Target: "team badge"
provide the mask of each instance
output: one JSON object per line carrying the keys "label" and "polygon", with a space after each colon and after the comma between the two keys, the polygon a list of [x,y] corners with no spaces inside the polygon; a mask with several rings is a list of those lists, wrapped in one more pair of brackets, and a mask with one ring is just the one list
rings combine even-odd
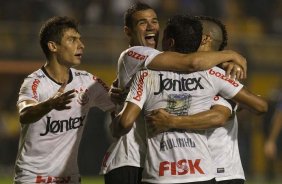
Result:
{"label": "team badge", "polygon": [[84,105],[88,103],[89,101],[88,89],[83,90],[83,88],[80,88],[79,92],[77,89],[76,92],[78,95],[78,97],[77,102],[81,105],[83,106]]}
{"label": "team badge", "polygon": [[177,115],[188,115],[188,110],[190,106],[191,100],[191,95],[187,94],[171,94],[169,95],[168,96],[168,100],[167,109],[169,112],[169,113]]}

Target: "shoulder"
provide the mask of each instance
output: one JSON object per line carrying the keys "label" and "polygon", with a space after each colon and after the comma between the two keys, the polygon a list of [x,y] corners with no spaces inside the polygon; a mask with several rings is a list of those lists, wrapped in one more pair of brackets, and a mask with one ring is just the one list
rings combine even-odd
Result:
{"label": "shoulder", "polygon": [[92,83],[93,81],[93,76],[94,78],[93,74],[92,74],[88,72],[83,70],[79,70],[77,69],[71,68],[72,76],[74,81],[84,82],[88,83]]}
{"label": "shoulder", "polygon": [[151,55],[156,55],[161,53],[161,52],[153,48],[142,46],[135,46],[133,47],[132,47],[124,51],[121,55],[122,57],[126,57],[138,60],[146,60],[147,57]]}
{"label": "shoulder", "polygon": [[241,86],[242,84],[238,81],[228,77],[227,75],[226,77],[226,72],[222,69],[218,67],[214,67],[208,70],[208,75],[212,76],[213,77],[217,80],[220,80],[224,82],[229,83],[235,87]]}
{"label": "shoulder", "polygon": [[27,76],[24,80],[24,84],[27,85],[34,85],[38,86],[43,80],[47,78],[47,77],[44,72],[40,69],[37,70]]}
{"label": "shoulder", "polygon": [[151,80],[155,80],[155,77],[162,73],[161,71],[157,71],[148,69],[141,69],[143,70],[139,70],[136,74],[135,77],[135,81],[136,79],[139,80],[143,80],[141,81],[149,79]]}
{"label": "shoulder", "polygon": [[218,67],[213,67],[207,70],[208,75],[218,78],[226,80],[225,79],[227,80],[229,78],[226,76],[226,72],[222,69]]}
{"label": "shoulder", "polygon": [[76,78],[76,80],[81,80],[79,81],[85,82],[89,84],[92,84],[96,86],[96,84],[100,85],[103,88],[108,91],[109,91],[109,88],[105,82],[101,79],[93,74],[91,74],[91,73],[84,70],[80,70],[72,68],[71,69],[72,73],[74,78]]}
{"label": "shoulder", "polygon": [[29,74],[26,78],[36,78],[40,79],[41,78],[45,78],[46,76],[44,72],[43,73],[42,69],[39,69]]}
{"label": "shoulder", "polygon": [[77,69],[71,68],[71,71],[74,77],[91,77],[92,75],[92,74],[88,72],[83,70],[79,70]]}

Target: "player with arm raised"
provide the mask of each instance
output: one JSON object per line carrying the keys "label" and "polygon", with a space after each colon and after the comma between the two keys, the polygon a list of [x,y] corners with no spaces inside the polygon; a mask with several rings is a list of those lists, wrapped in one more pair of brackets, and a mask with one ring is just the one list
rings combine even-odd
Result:
{"label": "player with arm raised", "polygon": [[77,160],[78,151],[79,145],[85,125],[88,113],[90,108],[95,106],[104,111],[112,111],[115,107],[108,94],[108,89],[102,81],[95,76],[85,71],[74,69],[73,67],[81,63],[84,48],[76,21],[67,17],[52,17],[43,24],[40,31],[40,43],[47,60],[45,65],[25,78],[20,90],[17,104],[19,111],[21,130],[18,154],[16,159],[14,183],[19,184],[42,183],[70,183],[79,184],[81,180]]}

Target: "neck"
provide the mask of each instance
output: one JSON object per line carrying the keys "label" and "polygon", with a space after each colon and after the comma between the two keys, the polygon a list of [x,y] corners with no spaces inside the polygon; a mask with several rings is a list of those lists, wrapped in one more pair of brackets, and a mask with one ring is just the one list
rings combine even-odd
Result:
{"label": "neck", "polygon": [[200,48],[199,46],[198,51],[211,51],[212,50],[210,45],[208,44],[202,44],[204,45],[200,45]]}
{"label": "neck", "polygon": [[58,83],[63,83],[68,81],[69,79],[69,69],[71,69],[65,66],[48,63],[46,63],[44,67],[46,70],[46,71],[49,75],[51,77]]}

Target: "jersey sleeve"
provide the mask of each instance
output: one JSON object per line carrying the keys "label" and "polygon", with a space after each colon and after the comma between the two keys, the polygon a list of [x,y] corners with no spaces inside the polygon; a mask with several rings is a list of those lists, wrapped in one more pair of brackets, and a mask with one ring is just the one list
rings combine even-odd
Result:
{"label": "jersey sleeve", "polygon": [[157,55],[161,53],[161,52],[155,49],[150,47],[140,46],[136,46],[128,49],[126,53],[126,57],[129,62],[140,63],[142,63],[143,64],[141,70],[143,67],[147,67],[147,66]]}
{"label": "jersey sleeve", "polygon": [[18,104],[22,102],[27,100],[31,100],[37,102],[39,102],[40,96],[38,89],[41,83],[40,79],[32,76],[33,75],[31,75],[24,79],[24,81],[21,86],[19,93],[19,95],[17,103]]}
{"label": "jersey sleeve", "polygon": [[144,70],[137,72],[134,78],[129,92],[127,97],[126,101],[131,102],[137,105],[142,109],[146,100],[147,92],[148,91],[147,86],[147,82],[146,82],[148,75],[149,75],[148,70]]}
{"label": "jersey sleeve", "polygon": [[91,102],[92,106],[98,107],[100,109],[104,111],[110,111],[114,110],[115,106],[113,102],[112,102],[108,93],[109,89],[107,85],[99,78],[90,74],[90,75],[92,78],[93,83],[90,87],[89,89],[90,89],[92,95]]}
{"label": "jersey sleeve", "polygon": [[220,96],[216,96],[213,98],[212,105],[212,106],[217,105],[221,105],[227,107],[230,111],[232,115],[233,110],[232,105],[226,100]]}
{"label": "jersey sleeve", "polygon": [[223,97],[227,99],[230,99],[234,97],[243,87],[243,86],[240,82],[227,77],[226,76],[225,71],[217,67],[214,67],[208,70],[208,74],[213,82],[214,82],[216,91]]}
{"label": "jersey sleeve", "polygon": [[128,49],[121,54],[119,59],[118,62],[118,71],[119,87],[121,88],[125,88],[126,86],[138,70],[145,69],[148,64],[154,59],[154,57],[161,53],[161,52],[155,49],[148,47],[140,46],[136,46]]}

